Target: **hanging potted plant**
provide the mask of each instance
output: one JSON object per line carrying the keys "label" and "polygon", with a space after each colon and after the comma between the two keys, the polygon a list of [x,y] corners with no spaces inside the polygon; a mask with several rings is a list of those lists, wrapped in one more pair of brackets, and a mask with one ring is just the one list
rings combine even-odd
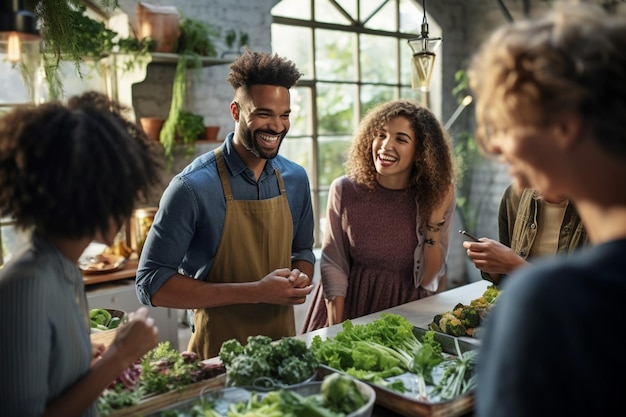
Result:
{"label": "hanging potted plant", "polygon": [[[115,31],[106,27],[104,22],[94,19],[87,15],[85,4],[79,0],[32,0],[27,2],[31,9],[34,10],[40,22],[40,31],[43,41],[42,56],[44,64],[45,75],[48,86],[50,98],[55,99],[62,97],[62,84],[58,72],[61,60],[73,62],[79,70],[80,65],[87,57],[96,60],[113,53],[135,54],[138,58],[143,55],[147,55],[155,46],[154,41],[150,39],[140,40],[134,36],[122,37]],[[102,0],[102,5],[107,10],[113,10],[118,4],[116,0]],[[133,61],[129,61],[128,65],[133,65]]]}
{"label": "hanging potted plant", "polygon": [[172,99],[168,116],[164,124],[160,134],[160,141],[164,148],[166,157],[171,161],[173,157],[173,148],[175,141],[176,131],[185,101],[186,95],[186,84],[187,70],[189,66],[196,68],[201,68],[201,57],[216,57],[217,53],[212,39],[217,36],[217,32],[212,26],[205,22],[185,17],[181,19],[179,24],[180,36],[178,44],[178,58],[173,81],[172,92]]}
{"label": "hanging potted plant", "polygon": [[236,56],[241,54],[244,47],[248,46],[249,35],[244,31],[239,31],[238,33],[233,29],[229,29],[224,36],[224,40],[227,50],[222,52],[221,57],[223,58],[228,55],[232,55]]}

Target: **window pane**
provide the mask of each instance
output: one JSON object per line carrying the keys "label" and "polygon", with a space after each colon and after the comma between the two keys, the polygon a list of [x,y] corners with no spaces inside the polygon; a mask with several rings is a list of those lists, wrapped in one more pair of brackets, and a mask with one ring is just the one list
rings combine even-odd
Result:
{"label": "window pane", "polygon": [[355,56],[356,34],[350,33],[326,30],[316,30],[315,34],[316,46],[315,54],[316,78],[324,80],[343,81],[354,81],[358,80],[358,74],[356,73]]}
{"label": "window pane", "polygon": [[336,135],[338,136],[318,137],[318,154],[319,158],[318,167],[318,175],[320,188],[329,186],[334,179],[344,174],[344,164],[347,153],[352,137],[351,135]]}
{"label": "window pane", "polygon": [[423,18],[423,9],[416,7],[414,0],[399,0],[400,27],[399,28],[400,32],[419,34],[421,31],[421,25]]}
{"label": "window pane", "polygon": [[401,40],[400,49],[400,68],[401,78],[400,83],[411,87],[411,78],[412,52],[411,48],[406,40]]}
{"label": "window pane", "polygon": [[355,108],[355,104],[358,100],[356,85],[319,83],[317,90],[318,132],[323,135],[326,134],[351,134],[354,129],[355,123],[358,119]]}
{"label": "window pane", "polygon": [[313,171],[312,148],[312,137],[295,137],[289,133],[283,141],[281,145],[280,154],[297,163],[306,169],[309,177]]}
{"label": "window pane", "polygon": [[[350,25],[350,20],[343,15],[336,7],[327,0],[315,0],[315,20],[321,22],[331,23],[345,25]],[[342,6],[349,14],[353,16],[354,14],[345,9],[347,8]]]}
{"label": "window pane", "polygon": [[397,77],[397,41],[395,38],[379,36],[366,35],[362,35],[360,39],[361,55],[360,53],[361,71],[361,81],[366,82],[370,82],[396,84],[398,82]]}
{"label": "window pane", "polygon": [[[343,10],[349,14],[352,18],[356,20],[357,12],[357,4],[360,0],[335,0],[337,4],[339,4]],[[373,0],[369,0],[370,2]]]}
{"label": "window pane", "polygon": [[303,74],[303,78],[310,79],[314,78],[312,58],[312,30],[304,27],[297,27],[277,24],[273,24],[271,28],[272,36],[272,51],[291,60],[292,60]]}
{"label": "window pane", "polygon": [[302,88],[295,87],[290,90],[291,94],[291,109],[292,111],[290,117],[291,125],[290,130],[288,135],[302,136],[306,135],[310,136],[313,132],[313,124],[312,117],[313,113],[312,108],[312,93],[310,89],[302,87]]}
{"label": "window pane", "polygon": [[[385,6],[378,11],[371,19],[366,22],[365,27],[372,29],[391,31],[396,31],[397,27],[396,9],[396,5],[395,1],[390,1],[385,4]],[[370,14],[362,17],[364,18],[368,18]],[[378,7],[378,3],[376,6]]]}
{"label": "window pane", "polygon": [[[422,92],[411,89],[411,65],[412,51],[405,39],[392,36],[396,31],[416,36],[420,33],[423,14],[421,0],[281,0],[273,10],[274,14],[294,18],[294,29],[284,30],[290,26],[273,24],[272,39],[274,51],[293,60],[305,75],[297,88],[302,90],[292,89],[292,126],[281,152],[293,154],[293,159],[305,165],[310,176],[316,221],[316,247],[320,246],[325,224],[325,216],[328,187],[333,180],[344,173],[343,162],[351,140],[363,114],[374,105],[399,97],[422,102]],[[332,30],[326,28],[299,26],[298,19],[309,19],[311,5],[315,15],[310,19],[338,26]],[[440,36],[441,30],[428,15],[431,35]],[[388,32],[391,36],[368,33],[370,29]],[[434,79],[432,91],[437,91]]]}
{"label": "window pane", "polygon": [[273,7],[271,13],[276,16],[293,17],[297,17],[304,20],[311,20],[311,13],[310,0],[283,0],[279,1],[277,5]]}
{"label": "window pane", "polygon": [[412,100],[417,102],[421,102],[422,98],[422,94],[420,90],[414,90],[409,86],[407,87],[401,88],[400,97],[405,99]]}
{"label": "window pane", "polygon": [[39,42],[25,41],[21,42],[20,55],[20,61],[14,65],[8,60],[7,47],[5,41],[0,41],[0,84],[0,104],[11,105],[29,102],[40,102],[43,94],[47,86],[43,79],[43,71],[40,65],[41,60],[39,52],[40,46]]}
{"label": "window pane", "polygon": [[94,61],[82,62],[78,71],[74,63],[69,61],[61,61],[59,68],[59,76],[63,83],[63,93],[64,97],[69,97],[80,94],[87,91],[98,91],[106,94],[106,84],[105,77],[100,73],[99,68]]}
{"label": "window pane", "polygon": [[30,102],[30,97],[29,92],[24,82],[19,70],[19,66],[14,66],[9,62],[4,53],[0,53],[0,72],[2,75],[0,78],[0,104],[16,104]]}
{"label": "window pane", "polygon": [[363,115],[372,107],[382,102],[391,100],[396,97],[396,87],[366,85],[361,88],[361,92],[362,114]]}

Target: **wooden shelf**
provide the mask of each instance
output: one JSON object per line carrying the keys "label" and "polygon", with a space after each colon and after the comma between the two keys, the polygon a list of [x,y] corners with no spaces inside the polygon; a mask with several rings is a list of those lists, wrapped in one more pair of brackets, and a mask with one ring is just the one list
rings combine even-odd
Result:
{"label": "wooden shelf", "polygon": [[[155,53],[157,52],[149,54],[152,56],[151,63],[163,64],[176,65],[178,60],[179,54],[171,53]],[[234,61],[231,59],[224,59],[213,57],[200,57],[202,67],[207,67],[212,66],[229,64]],[[191,62],[189,66],[194,66]]]}

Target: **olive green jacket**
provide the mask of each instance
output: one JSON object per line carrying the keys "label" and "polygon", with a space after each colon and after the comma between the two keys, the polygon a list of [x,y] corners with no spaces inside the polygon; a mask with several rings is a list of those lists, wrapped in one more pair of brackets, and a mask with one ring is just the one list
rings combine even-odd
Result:
{"label": "olive green jacket", "polygon": [[[518,255],[528,261],[528,257],[539,227],[537,215],[539,203],[537,199],[540,195],[537,191],[530,189],[525,189],[518,194],[510,184],[504,192],[499,208],[498,223],[499,241],[510,248]],[[573,203],[568,201],[560,232],[557,253],[568,254],[576,249],[589,244],[587,233]],[[490,274],[482,273],[483,278],[492,281]]]}

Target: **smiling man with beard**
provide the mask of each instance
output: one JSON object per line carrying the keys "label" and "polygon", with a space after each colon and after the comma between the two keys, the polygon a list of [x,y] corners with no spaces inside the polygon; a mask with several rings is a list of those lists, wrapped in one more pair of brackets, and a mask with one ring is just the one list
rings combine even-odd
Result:
{"label": "smiling man with beard", "polygon": [[223,145],[197,158],[172,180],[162,196],[158,210],[142,251],[137,274],[136,287],[139,300],[147,305],[194,310],[193,332],[188,348],[203,358],[218,356],[223,341],[234,338],[245,344],[250,335],[266,335],[274,339],[295,335],[294,304],[303,304],[310,293],[315,259],[312,251],[314,225],[308,177],[304,168],[277,154],[290,126],[290,88],[296,84],[301,75],[293,62],[278,56],[246,50],[231,66],[228,81],[235,91],[230,108],[236,129],[228,135]]}

